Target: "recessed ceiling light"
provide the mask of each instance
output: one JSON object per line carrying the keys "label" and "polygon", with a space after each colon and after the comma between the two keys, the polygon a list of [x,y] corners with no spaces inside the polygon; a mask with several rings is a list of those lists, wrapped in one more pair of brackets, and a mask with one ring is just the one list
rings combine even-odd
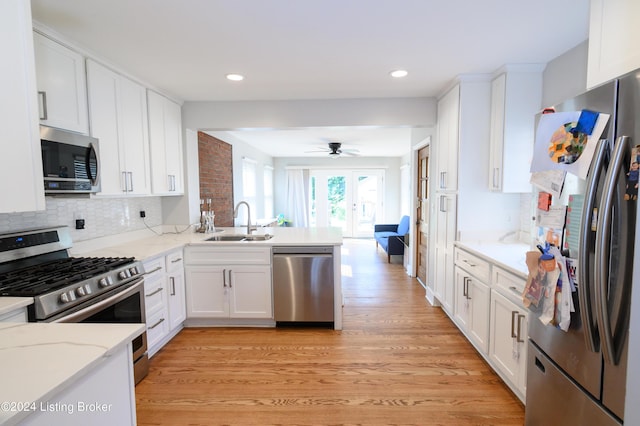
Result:
{"label": "recessed ceiling light", "polygon": [[244,76],[239,74],[227,74],[226,77],[228,80],[235,81],[240,81],[244,79]]}
{"label": "recessed ceiling light", "polygon": [[390,75],[395,78],[399,78],[406,77],[408,74],[409,73],[405,70],[395,70],[391,72],[390,71]]}

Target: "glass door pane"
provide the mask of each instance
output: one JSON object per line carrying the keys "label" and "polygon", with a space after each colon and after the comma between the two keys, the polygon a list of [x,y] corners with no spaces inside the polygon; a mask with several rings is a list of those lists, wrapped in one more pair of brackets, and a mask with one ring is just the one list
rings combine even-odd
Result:
{"label": "glass door pane", "polygon": [[333,176],[329,176],[327,180],[328,204],[329,226],[341,228],[344,236],[349,236],[347,225],[346,192],[347,185],[346,183],[347,179],[346,176],[340,175],[335,175]]}

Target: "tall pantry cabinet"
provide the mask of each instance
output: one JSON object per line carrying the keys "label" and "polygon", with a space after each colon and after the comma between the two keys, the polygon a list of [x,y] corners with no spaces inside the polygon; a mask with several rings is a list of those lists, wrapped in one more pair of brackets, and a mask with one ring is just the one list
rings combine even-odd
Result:
{"label": "tall pantry cabinet", "polygon": [[[484,174],[481,162],[486,156],[482,151],[488,151],[490,90],[490,77],[486,75],[466,75],[458,77],[455,85],[439,99],[437,106],[437,127],[434,158],[436,163],[432,169],[436,171],[432,184],[432,220],[431,245],[434,249],[430,255],[430,275],[427,297],[434,303],[439,304],[452,317],[454,313],[455,287],[454,264],[454,242],[459,238],[459,228],[470,225],[460,221],[468,221],[468,217],[458,214],[462,203],[466,203],[466,199],[472,196],[472,191],[483,190],[475,187]],[[489,192],[485,185],[484,192]]]}
{"label": "tall pantry cabinet", "polygon": [[439,99],[437,106],[437,125],[436,138],[432,146],[435,152],[431,169],[435,171],[431,183],[431,231],[431,251],[429,255],[429,280],[427,288],[427,297],[431,303],[440,305],[450,316],[454,316],[455,286],[454,263],[454,241],[459,240],[496,240],[505,233],[519,227],[519,196],[492,192],[489,187],[489,167],[491,112],[491,74],[458,76],[454,86]]}

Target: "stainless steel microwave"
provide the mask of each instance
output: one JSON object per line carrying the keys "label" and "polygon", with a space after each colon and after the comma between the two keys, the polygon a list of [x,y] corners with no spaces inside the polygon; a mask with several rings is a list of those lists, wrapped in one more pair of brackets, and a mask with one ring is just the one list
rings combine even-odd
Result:
{"label": "stainless steel microwave", "polygon": [[66,131],[45,126],[40,126],[40,132],[45,194],[54,195],[54,194],[95,193],[100,191],[99,156],[98,139],[77,133]]}

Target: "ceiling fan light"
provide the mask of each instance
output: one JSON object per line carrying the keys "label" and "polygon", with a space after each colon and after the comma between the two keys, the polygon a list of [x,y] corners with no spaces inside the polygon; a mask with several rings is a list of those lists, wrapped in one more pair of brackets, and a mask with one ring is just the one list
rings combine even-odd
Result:
{"label": "ceiling fan light", "polygon": [[400,70],[395,70],[391,72],[390,73],[391,76],[395,78],[402,78],[407,76],[408,74],[409,73],[405,70],[399,69]]}

